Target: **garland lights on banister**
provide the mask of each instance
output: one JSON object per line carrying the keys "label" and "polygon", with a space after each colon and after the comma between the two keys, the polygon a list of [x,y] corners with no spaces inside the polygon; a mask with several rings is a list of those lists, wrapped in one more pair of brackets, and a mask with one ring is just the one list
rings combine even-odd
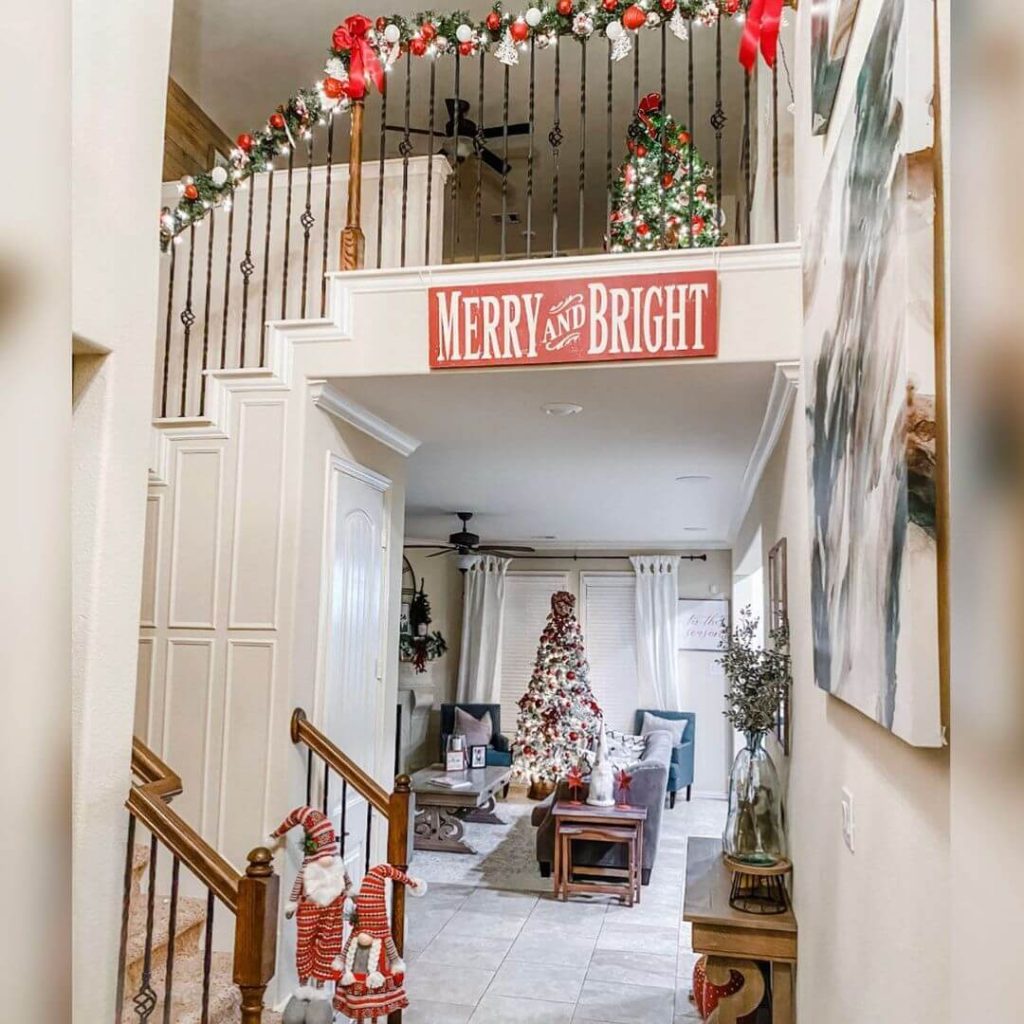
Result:
{"label": "garland lights on banister", "polygon": [[235,190],[251,176],[271,168],[275,157],[294,151],[300,141],[310,140],[312,128],[364,99],[369,85],[383,92],[386,73],[403,54],[430,59],[457,53],[466,58],[488,49],[505,65],[518,64],[519,54],[532,42],[539,50],[555,45],[560,37],[569,36],[581,41],[596,33],[610,40],[612,60],[621,60],[632,51],[632,35],[645,28],[656,29],[666,23],[675,37],[686,41],[690,19],[701,25],[714,25],[720,16],[746,19],[739,60],[751,71],[759,47],[767,63],[773,67],[783,0],[553,0],[512,15],[498,2],[482,21],[475,22],[464,10],[447,13],[428,10],[411,16],[382,16],[373,21],[362,15],[353,15],[335,29],[323,76],[312,89],[304,89],[277,108],[262,127],[238,136],[226,166],[216,166],[206,173],[184,177],[178,186],[181,196],[176,208],[164,207],[160,218],[161,246],[165,249],[218,204],[229,209]]}

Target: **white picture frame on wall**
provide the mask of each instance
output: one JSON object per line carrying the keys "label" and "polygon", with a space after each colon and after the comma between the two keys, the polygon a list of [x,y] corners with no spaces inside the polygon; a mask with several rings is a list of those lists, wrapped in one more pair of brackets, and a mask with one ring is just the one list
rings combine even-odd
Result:
{"label": "white picture frame on wall", "polygon": [[680,598],[678,604],[678,649],[693,651],[720,651],[729,634],[729,601],[725,599],[706,599]]}

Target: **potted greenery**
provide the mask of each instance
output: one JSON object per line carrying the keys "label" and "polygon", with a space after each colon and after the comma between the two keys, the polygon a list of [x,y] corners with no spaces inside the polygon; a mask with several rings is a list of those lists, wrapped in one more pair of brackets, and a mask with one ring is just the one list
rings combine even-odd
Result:
{"label": "potted greenery", "polygon": [[441,657],[447,650],[447,644],[440,631],[430,631],[431,611],[429,600],[422,581],[418,589],[414,589],[408,611],[408,624],[400,636],[400,656],[403,661],[411,662],[416,673],[425,673],[427,662]]}
{"label": "potted greenery", "polygon": [[775,725],[781,703],[791,684],[788,632],[784,626],[771,630],[767,648],[756,643],[758,621],[747,606],[740,613],[739,621],[722,645],[723,653],[719,660],[728,682],[724,715],[745,738],[745,745],[735,759],[730,776],[728,817],[723,838],[724,852],[737,862],[770,867],[786,857],[786,839],[784,830],[781,786],[774,763],[764,747],[765,737]]}

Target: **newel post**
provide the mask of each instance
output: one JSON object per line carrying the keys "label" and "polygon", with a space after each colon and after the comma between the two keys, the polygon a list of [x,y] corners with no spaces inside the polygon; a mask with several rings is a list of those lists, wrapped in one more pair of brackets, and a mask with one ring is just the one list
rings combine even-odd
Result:
{"label": "newel post", "polygon": [[[410,825],[412,808],[411,799],[411,778],[406,774],[400,774],[395,778],[394,789],[389,798],[389,819],[387,859],[389,863],[403,871],[408,869]],[[405,912],[406,891],[404,885],[394,884],[392,890],[392,932],[399,954],[404,954]],[[388,1016],[388,1024],[401,1024],[402,1013],[399,1009]]]}
{"label": "newel post", "polygon": [[263,847],[257,847],[249,853],[245,875],[239,881],[233,972],[233,980],[242,992],[241,1024],[261,1024],[265,989],[275,970],[278,905],[279,901],[279,878],[274,874],[271,851]]}
{"label": "newel post", "polygon": [[363,268],[364,262],[365,238],[360,225],[361,211],[362,159],[364,99],[360,99],[352,101],[350,116],[350,147],[347,210],[347,220],[341,236],[340,266],[342,270],[351,270]]}

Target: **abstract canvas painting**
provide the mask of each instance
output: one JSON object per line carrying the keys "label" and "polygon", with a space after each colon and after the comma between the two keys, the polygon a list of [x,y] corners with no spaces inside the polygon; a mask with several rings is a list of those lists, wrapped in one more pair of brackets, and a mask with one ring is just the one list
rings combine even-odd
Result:
{"label": "abstract canvas painting", "polygon": [[848,49],[859,0],[812,0],[811,15],[812,134],[821,135],[827,132]]}
{"label": "abstract canvas painting", "polygon": [[812,606],[816,683],[915,746],[942,744],[939,668],[936,479],[934,288],[933,42],[930,0],[889,0],[881,7],[848,112],[843,117],[804,251],[804,366],[812,527]]}

